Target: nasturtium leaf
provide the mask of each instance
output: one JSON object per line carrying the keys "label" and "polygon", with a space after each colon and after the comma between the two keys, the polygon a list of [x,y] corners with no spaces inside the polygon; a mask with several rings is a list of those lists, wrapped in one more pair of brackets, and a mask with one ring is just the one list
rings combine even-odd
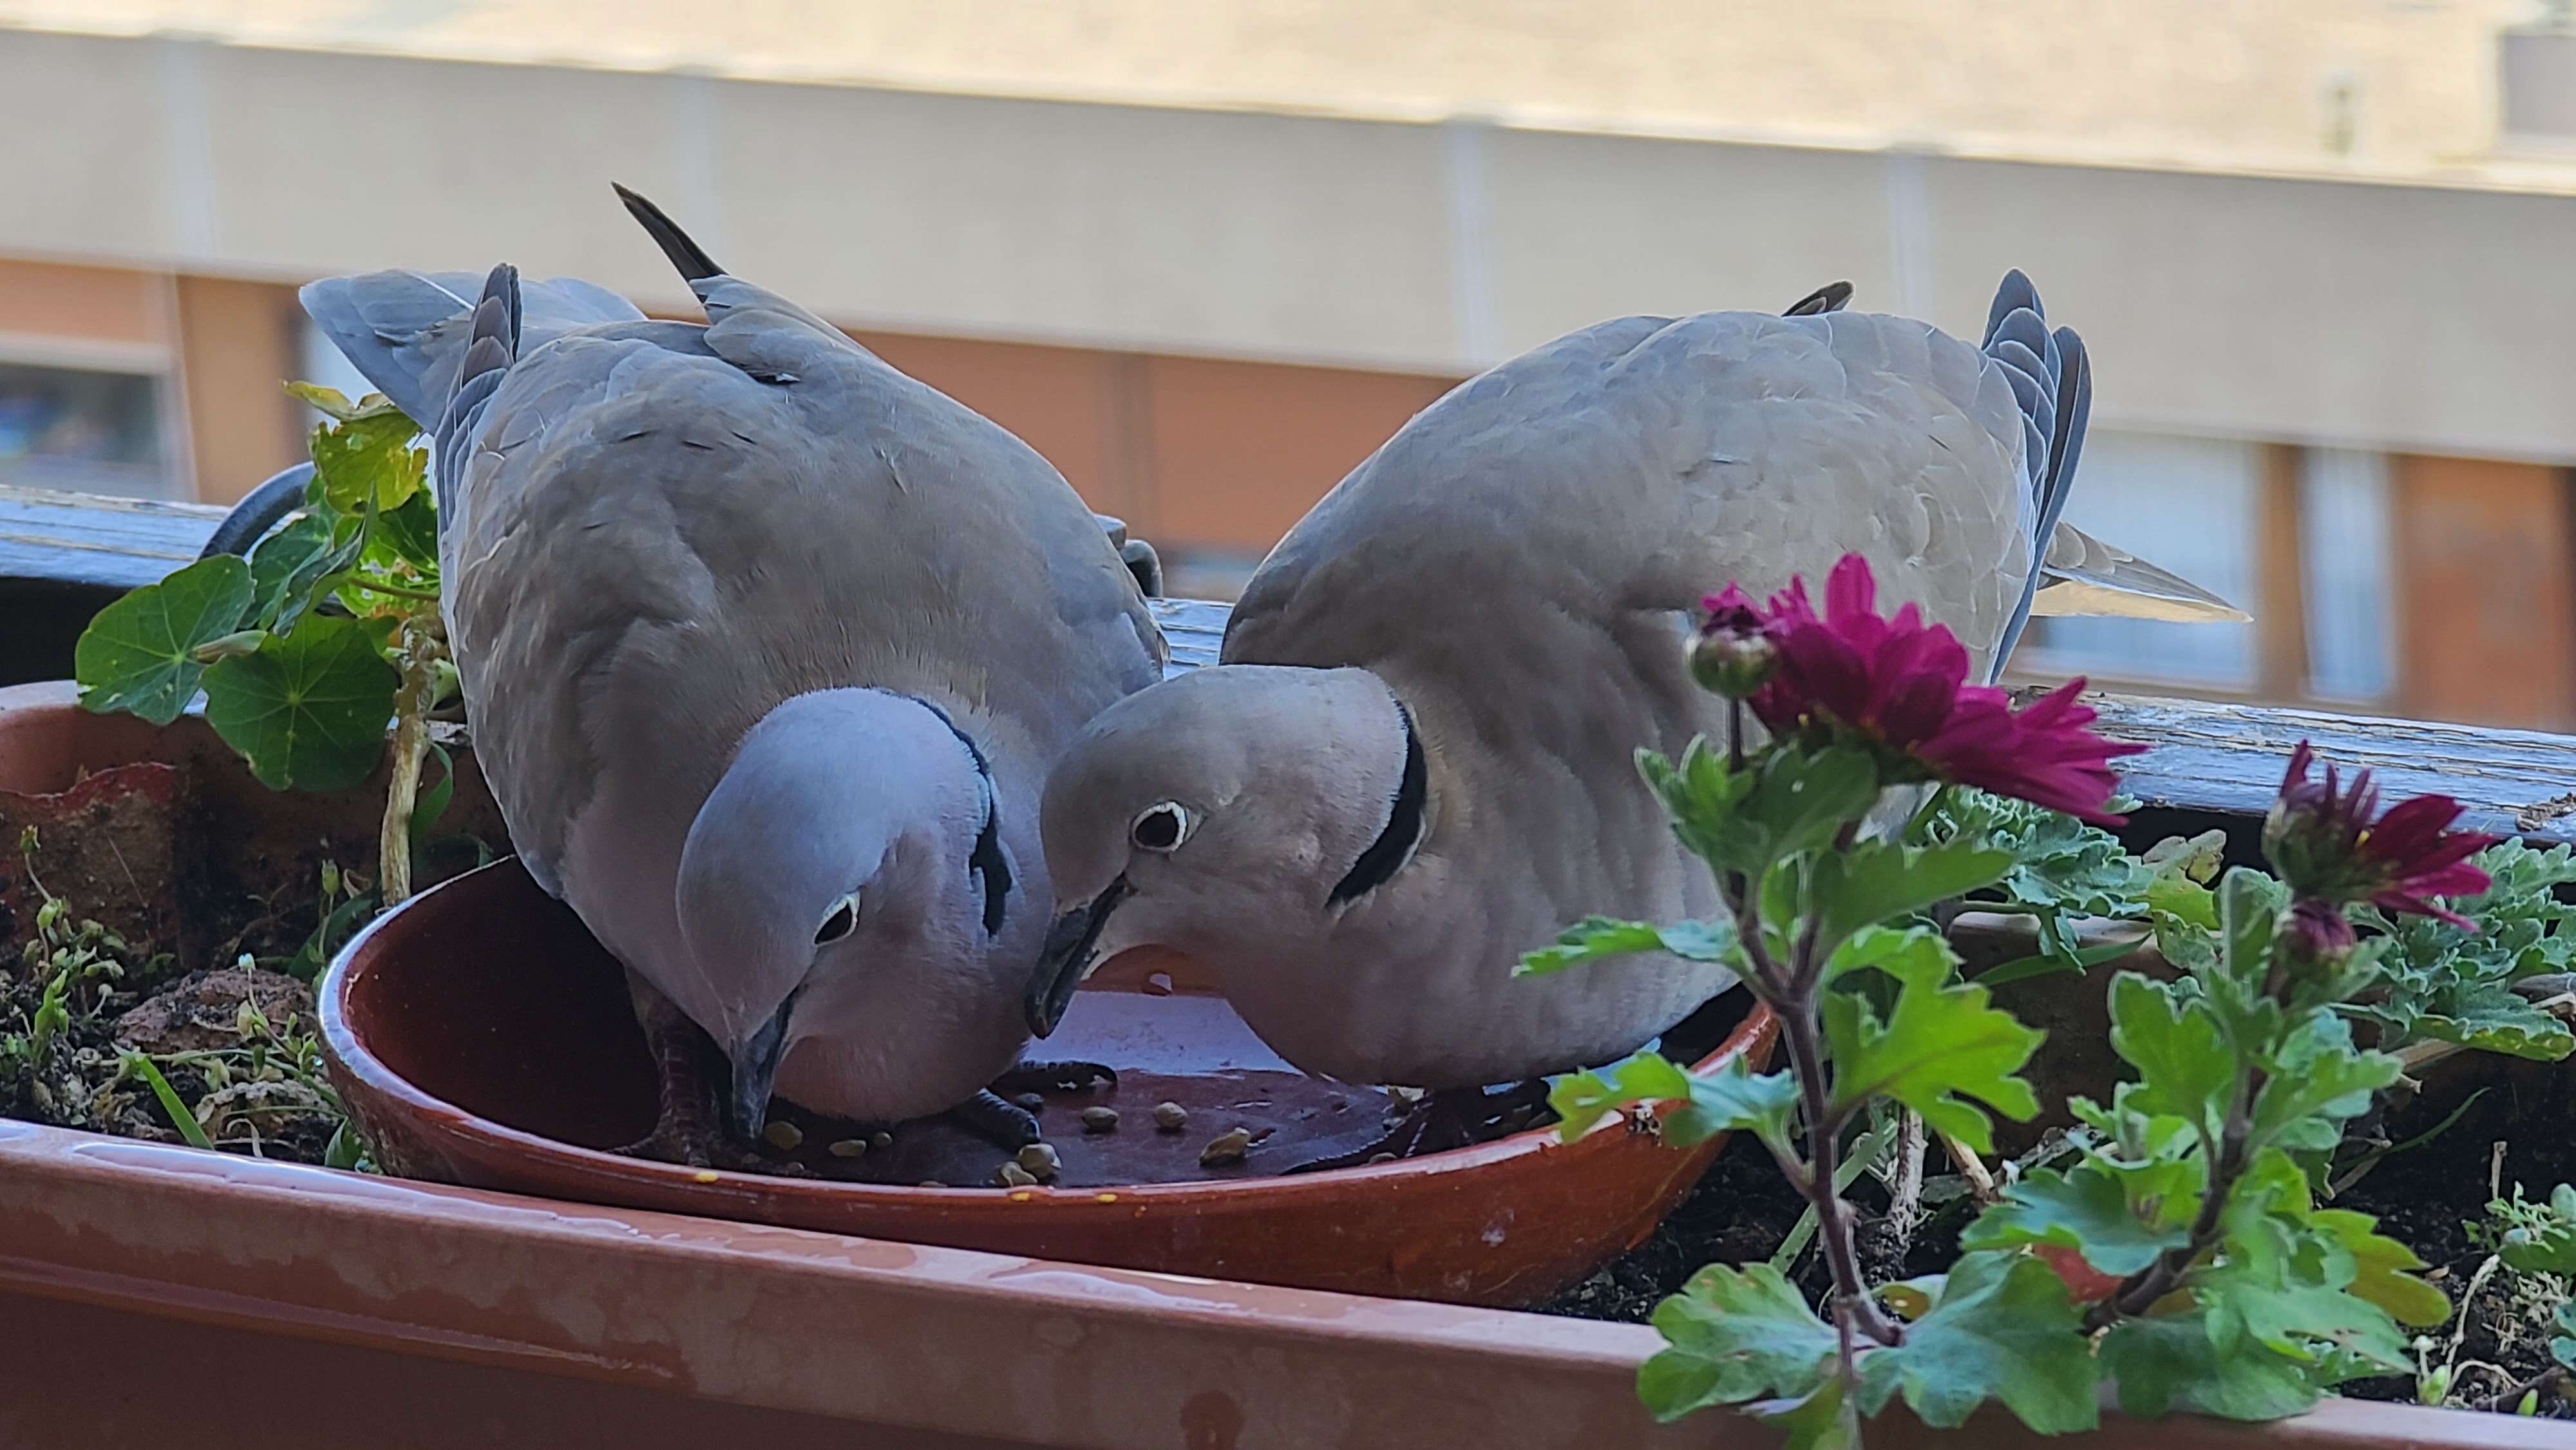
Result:
{"label": "nasturtium leaf", "polygon": [[333,589],[335,576],[352,566],[364,549],[369,529],[369,517],[333,517],[329,546],[298,558],[280,589],[278,607],[268,627],[280,635],[290,634],[314,605]]}
{"label": "nasturtium leaf", "polygon": [[2205,1312],[2195,1307],[2184,1312],[2119,1320],[2104,1335],[2097,1350],[2101,1372],[2115,1383],[2121,1411],[2136,1418],[2154,1419],[2176,1409],[2243,1421],[2262,1421],[2288,1417],[2310,1408],[2323,1393],[2308,1367],[2299,1361],[2252,1344],[2222,1356],[2210,1340]]}
{"label": "nasturtium leaf", "polygon": [[[264,622],[275,622],[284,606],[292,580],[332,548],[332,520],[328,515],[309,513],[299,516],[260,542],[249,557],[255,597],[254,618]],[[307,589],[318,573],[306,573],[303,583]]]}
{"label": "nasturtium leaf", "polygon": [[1601,1070],[1567,1074],[1552,1086],[1548,1102],[1559,1118],[1557,1130],[1561,1140],[1573,1141],[1603,1118],[1632,1103],[1686,1099],[1691,1094],[1691,1079],[1686,1070],[1653,1052],[1643,1052]]}
{"label": "nasturtium leaf", "polygon": [[1855,843],[1849,850],[1823,854],[1816,859],[1810,891],[1811,907],[1822,916],[1819,940],[1830,947],[1861,929],[1897,918],[1997,882],[2013,864],[2011,852],[1964,839],[1928,847],[1906,847],[1884,842]]}
{"label": "nasturtium leaf", "polygon": [[160,726],[174,720],[194,697],[208,667],[194,656],[199,647],[237,631],[252,603],[251,570],[241,558],[223,555],[190,564],[158,582],[131,591],[96,614],[75,645],[75,675],[82,688],[79,703],[94,713],[129,712]]}
{"label": "nasturtium leaf", "polygon": [[410,581],[414,587],[430,588],[438,578],[437,516],[429,491],[421,488],[399,506],[380,511],[361,561],[367,567],[394,576],[405,567],[417,576]]}
{"label": "nasturtium leaf", "polygon": [[1713,1073],[1688,1078],[1688,1100],[1663,1120],[1664,1139],[1680,1147],[1692,1146],[1720,1133],[1742,1130],[1754,1132],[1778,1157],[1793,1157],[1792,1126],[1800,1095],[1793,1074],[1787,1070],[1755,1075],[1741,1054]]}
{"label": "nasturtium leaf", "polygon": [[1687,921],[1667,926],[1591,915],[1562,932],[1554,945],[1526,953],[1515,967],[1514,975],[1538,975],[1605,958],[1647,952],[1663,952],[1697,962],[1724,962],[1734,957],[1735,937],[1731,920]]}
{"label": "nasturtium leaf", "polygon": [[367,621],[316,615],[290,636],[272,636],[254,653],[223,660],[206,673],[207,721],[243,757],[259,780],[272,789],[337,790],[361,785],[381,760],[400,675],[381,653],[381,629]]}
{"label": "nasturtium leaf", "polygon": [[2133,1205],[2119,1177],[2089,1162],[2068,1171],[2033,1169],[2004,1190],[2004,1201],[1987,1208],[1960,1238],[1963,1249],[2000,1249],[2047,1244],[2076,1249],[2090,1266],[2107,1274],[2124,1277],[2145,1269],[2166,1251],[2190,1243],[2189,1225],[2173,1211],[2177,1206],[2187,1213],[2192,1205]]}
{"label": "nasturtium leaf", "polygon": [[386,411],[320,426],[312,434],[311,451],[320,496],[334,510],[355,516],[371,503],[380,512],[399,508],[419,490],[426,476],[427,453],[411,446],[420,429],[399,411]]}
{"label": "nasturtium leaf", "polygon": [[2097,1424],[2096,1368],[2081,1316],[2060,1277],[2041,1260],[2023,1253],[1974,1252],[1963,1255],[1949,1271],[1938,1303],[1906,1329],[1901,1345],[1870,1351],[1861,1358],[1861,1410],[1874,1415],[1897,1390],[1925,1424],[1938,1428],[1956,1428],[1985,1400],[1999,1401],[2034,1431],[2049,1434],[2091,1429]]}
{"label": "nasturtium leaf", "polygon": [[368,393],[354,403],[338,390],[309,382],[291,381],[285,384],[286,391],[338,422],[349,423],[400,415],[400,410],[388,397],[380,393]]}
{"label": "nasturtium leaf", "polygon": [[1802,1397],[1832,1378],[1838,1337],[1780,1272],[1764,1263],[1739,1268],[1713,1264],[1694,1275],[1680,1292],[1661,1301],[1651,1319],[1668,1346],[1648,1359],[1638,1371],[1639,1398],[1658,1420],[1668,1421],[1709,1406],[1739,1404],[1769,1396]]}
{"label": "nasturtium leaf", "polygon": [[1981,987],[1916,980],[1905,983],[1884,1023],[1868,1000],[1850,991],[1825,993],[1820,1011],[1835,1070],[1834,1099],[1837,1110],[1848,1111],[1874,1097],[1886,1096],[1914,1109],[1928,1124],[1980,1152],[1991,1151],[1991,1119],[1966,1098],[1977,1098],[2015,1120],[2025,1121],[2037,1113],[2038,1103],[2028,1083],[2015,1075],[2046,1035],[1989,1005],[1990,993]]}

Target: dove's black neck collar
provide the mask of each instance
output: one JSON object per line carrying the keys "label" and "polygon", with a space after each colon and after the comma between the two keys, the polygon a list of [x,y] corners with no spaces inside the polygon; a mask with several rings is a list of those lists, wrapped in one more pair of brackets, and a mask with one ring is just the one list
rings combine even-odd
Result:
{"label": "dove's black neck collar", "polygon": [[982,803],[982,820],[968,861],[969,872],[979,878],[984,888],[983,925],[989,937],[998,936],[1006,917],[1013,877],[999,839],[997,798],[987,757],[946,711],[925,699],[921,703],[944,723],[966,751],[976,771]]}
{"label": "dove's black neck collar", "polygon": [[1404,730],[1405,758],[1400,779],[1386,822],[1377,838],[1360,854],[1346,875],[1331,889],[1327,907],[1339,907],[1355,900],[1389,880],[1410,860],[1424,833],[1427,801],[1427,768],[1422,744],[1409,710],[1397,699],[1395,705]]}

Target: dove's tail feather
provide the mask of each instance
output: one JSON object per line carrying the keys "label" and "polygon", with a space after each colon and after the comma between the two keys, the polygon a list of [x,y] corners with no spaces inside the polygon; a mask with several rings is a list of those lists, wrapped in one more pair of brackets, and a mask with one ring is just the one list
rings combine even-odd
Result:
{"label": "dove's tail feather", "polygon": [[1854,291],[1854,285],[1848,281],[1837,281],[1820,288],[1785,309],[1782,315],[1786,317],[1817,315],[1839,311],[1849,303]]}
{"label": "dove's tail feather", "polygon": [[[466,272],[423,273],[393,270],[317,281],[301,289],[300,301],[324,333],[369,382],[424,429],[434,430],[458,387],[481,278]],[[559,278],[522,285],[524,313],[518,330],[523,350],[580,327],[643,320],[643,314],[617,294],[578,279]]]}
{"label": "dove's tail feather", "polygon": [[726,274],[726,270],[653,202],[621,184],[612,182],[613,188],[628,212],[647,232],[684,279],[693,284]]}
{"label": "dove's tail feather", "polygon": [[2101,615],[2185,622],[2245,622],[2250,616],[2221,597],[2166,570],[2060,522],[2043,565],[2044,578],[2030,612],[2040,616]]}
{"label": "dove's tail feather", "polygon": [[[2028,277],[2016,268],[2005,276],[1992,303],[1982,350],[2001,366],[2016,395],[2023,416],[2025,475],[2031,494],[2034,541],[2054,539],[2075,474],[2089,416],[2091,388],[2089,357],[2078,334],[2069,328],[2047,329],[2043,305]],[[1992,658],[1991,671],[1998,677],[2027,624],[2041,580],[2041,569],[2034,568]],[[2034,556],[2045,551],[2035,543]]]}
{"label": "dove's tail feather", "polygon": [[434,429],[437,502],[443,535],[454,536],[460,524],[460,486],[470,448],[462,446],[525,344],[524,296],[517,268],[506,263],[496,266],[485,280],[481,296],[471,313],[454,393]]}

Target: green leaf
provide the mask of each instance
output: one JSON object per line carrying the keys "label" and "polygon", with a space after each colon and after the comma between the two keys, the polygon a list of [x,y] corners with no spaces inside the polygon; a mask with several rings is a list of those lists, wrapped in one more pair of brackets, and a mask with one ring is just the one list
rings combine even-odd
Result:
{"label": "green leaf", "polygon": [[2433,918],[2364,913],[2363,920],[2385,932],[2384,1000],[2355,1010],[2383,1025],[2379,1046],[2389,1050],[2419,1038],[2432,1038],[2538,1060],[2560,1060],[2576,1048],[2566,1027],[2510,991],[2510,984],[2527,976],[2576,968],[2576,904],[2559,900],[2558,889],[2576,882],[2576,854],[2564,845],[2541,851],[2512,840],[2482,851],[2474,860],[2492,878],[2488,892],[2452,902],[2481,928],[2473,933]]}
{"label": "green leaf", "polygon": [[2451,1306],[2444,1293],[2413,1273],[2428,1266],[2402,1242],[2377,1234],[2372,1216],[2348,1210],[2315,1210],[2309,1216],[2310,1225],[2330,1235],[2353,1259],[2356,1272],[2348,1291],[2383,1310],[2400,1323],[2421,1327],[2439,1326],[2449,1318]]}
{"label": "green leaf", "polygon": [[365,1157],[365,1149],[351,1123],[344,1119],[336,1127],[324,1150],[324,1166],[345,1171],[357,1171]]}
{"label": "green leaf", "polygon": [[2217,931],[2220,927],[2216,893],[2183,875],[2164,875],[2157,878],[2147,889],[2146,899],[2149,910],[2174,917],[2179,922],[2210,931]]}
{"label": "green leaf", "polygon": [[2177,1116],[2196,1125],[2215,1142],[2237,1077],[2237,1061],[2217,1020],[2203,1003],[2183,999],[2169,986],[2134,972],[2115,976],[2110,994],[2111,1046],[2140,1073],[2133,1103],[2140,1112]]}
{"label": "green leaf", "polygon": [[2011,853],[1972,841],[1955,841],[1933,847],[1905,847],[1883,842],[1859,842],[1846,851],[1828,853],[1816,859],[1810,893],[1813,908],[1821,915],[1820,941],[1830,946],[1865,927],[1898,918],[1998,881],[2012,865]]}
{"label": "green leaf", "polygon": [[1776,863],[1829,843],[1846,822],[1860,817],[1878,797],[1876,766],[1865,752],[1839,747],[1811,750],[1793,744],[1781,745],[1739,771],[1701,739],[1693,741],[1678,763],[1641,750],[1638,768],[1663,802],[1683,845],[1718,869],[1758,879]]}
{"label": "green leaf", "polygon": [[1745,1407],[1746,1416],[1782,1434],[1782,1450],[1860,1450],[1861,1443],[1858,1415],[1839,1377],[1829,1378],[1805,1395],[1756,1402]]}
{"label": "green leaf", "polygon": [[289,381],[284,385],[287,392],[339,422],[346,423],[400,415],[400,411],[390,399],[381,393],[369,393],[355,404],[336,389],[303,381]]}
{"label": "green leaf", "polygon": [[1875,926],[1861,930],[1841,942],[1829,959],[1822,980],[1830,983],[1857,969],[1877,969],[1898,983],[1922,982],[1937,986],[1951,978],[1960,962],[1955,950],[1939,931],[1926,927],[1899,928]]}
{"label": "green leaf", "polygon": [[386,513],[405,504],[420,488],[425,478],[427,454],[410,446],[420,429],[399,411],[387,410],[353,415],[348,421],[323,424],[312,435],[311,454],[316,470],[315,483],[324,502],[342,514],[355,515],[371,507]]}
{"label": "green leaf", "polygon": [[336,577],[353,565],[364,549],[373,515],[357,517],[338,517],[331,522],[331,546],[298,559],[280,587],[277,610],[268,628],[281,635],[290,634],[308,611],[335,587]]}
{"label": "green leaf", "polygon": [[428,756],[436,760],[440,768],[439,778],[435,783],[418,787],[406,834],[416,847],[426,841],[452,802],[455,785],[453,761],[444,748],[430,742],[427,746]]}
{"label": "green leaf", "polygon": [[2222,964],[2228,976],[2251,989],[2259,989],[2268,971],[2274,929],[2288,893],[2281,883],[2258,871],[2241,867],[2228,871],[2221,881],[2220,900],[2224,952]]}
{"label": "green leaf", "polygon": [[2530,1060],[2557,1061],[2576,1051],[2576,1036],[2563,1021],[2540,1008],[2508,987],[2483,985],[2461,988],[2449,995],[2449,1013],[2416,1015],[2412,1023],[2413,1035]]}
{"label": "green leaf", "polygon": [[1927,1123],[1981,1152],[1991,1151],[1991,1120],[1965,1098],[1977,1098],[2015,1120],[2028,1120],[2039,1106],[2028,1084],[2014,1075],[2045,1036],[1990,1005],[1987,989],[1970,985],[1945,985],[1919,978],[1905,983],[1884,1023],[1865,998],[1850,992],[1827,993],[1821,1003],[1824,1029],[1835,1066],[1834,1105],[1843,1114],[1875,1097],[1886,1096],[1915,1109]]}
{"label": "green leaf", "polygon": [[121,1060],[125,1070],[144,1081],[182,1138],[191,1146],[211,1150],[214,1146],[192,1109],[184,1102],[152,1059],[139,1052],[128,1051]]}
{"label": "green leaf", "polygon": [[1676,836],[1686,848],[1721,870],[1737,853],[1736,815],[1742,799],[1752,790],[1755,779],[1752,770],[1734,768],[1725,755],[1702,737],[1692,739],[1678,760],[1671,760],[1651,750],[1639,749],[1634,757],[1640,774],[1664,805]]}
{"label": "green leaf", "polygon": [[1734,959],[1736,943],[1732,921],[1688,921],[1667,926],[1595,915],[1587,917],[1562,932],[1553,946],[1526,953],[1514,969],[1514,976],[1548,974],[1585,962],[1643,952],[1663,952],[1695,962],[1725,962]]}
{"label": "green leaf", "polygon": [[1793,1075],[1786,1070],[1754,1075],[1745,1058],[1739,1054],[1714,1073],[1688,1077],[1688,1101],[1665,1118],[1662,1130],[1667,1141],[1681,1147],[1692,1146],[1720,1133],[1745,1130],[1754,1132],[1777,1156],[1793,1159],[1792,1126],[1800,1095]]}
{"label": "green leaf", "polygon": [[2141,1215],[2119,1178],[2097,1166],[2086,1164],[2064,1173],[2048,1169],[2033,1170],[2005,1190],[2005,1201],[1988,1208],[1961,1237],[1962,1249],[2004,1249],[2049,1243],[2078,1249],[2087,1263],[2104,1273],[2124,1277],[2145,1269],[2167,1251],[2190,1243],[2188,1224],[2175,1210],[2188,1214],[2194,1205],[2158,1204],[2151,1214]]}
{"label": "green leaf", "polygon": [[2323,1393],[2302,1362],[2252,1345],[2222,1356],[2210,1340],[2205,1311],[2195,1308],[2184,1313],[2119,1320],[2104,1335],[2097,1351],[2103,1375],[2115,1382],[2121,1411],[2133,1417],[2151,1419],[2177,1409],[2242,1421],[2275,1420],[2306,1411]]}
{"label": "green leaf", "polygon": [[1681,1292],[1660,1302],[1651,1321],[1668,1345],[1639,1367],[1639,1398],[1660,1422],[1709,1406],[1746,1403],[1770,1395],[1803,1397],[1831,1378],[1838,1337],[1779,1271],[1758,1263],[1741,1269],[1715,1264],[1695,1273]]}
{"label": "green leaf", "polygon": [[1908,844],[1922,845],[1964,841],[2001,849],[2012,857],[2012,865],[1991,892],[2005,908],[2026,910],[2048,919],[2066,916],[2133,917],[2145,914],[2141,897],[2153,872],[2129,855],[2116,836],[2060,811],[1953,785],[1908,837]]}
{"label": "green leaf", "polygon": [[362,560],[366,565],[394,576],[407,569],[417,576],[417,588],[434,586],[438,578],[437,516],[429,489],[422,488],[398,506],[381,512]]}
{"label": "green leaf", "polygon": [[2402,1065],[2394,1054],[2360,1051],[2353,1046],[2348,1022],[2320,1009],[2309,1014],[2283,1040],[2253,1107],[2248,1142],[2255,1147],[2274,1145],[2293,1151],[2330,1151],[2341,1142],[2341,1123],[2369,1109],[2372,1093],[2396,1081]]}
{"label": "green leaf", "polygon": [[1552,1086],[1548,1101],[1560,1119],[1557,1129],[1561,1141],[1573,1141],[1603,1118],[1632,1103],[1687,1099],[1691,1094],[1691,1078],[1684,1069],[1655,1053],[1643,1052],[1605,1069],[1565,1075]]}
{"label": "green leaf", "polygon": [[2081,1317],[2059,1276],[2042,1261],[2028,1254],[1982,1252],[1963,1255],[1948,1273],[1938,1302],[1907,1330],[1900,1345],[1871,1351],[1861,1358],[1861,1410],[1874,1415],[1895,1390],[1928,1426],[1959,1427],[1984,1400],[1998,1400],[2035,1432],[2050,1434],[2092,1429],[2097,1424],[2096,1369]]}
{"label": "green leaf", "polygon": [[[292,579],[330,550],[332,541],[332,519],[325,514],[307,513],[297,517],[259,543],[249,556],[255,599],[254,619],[274,622],[286,602]],[[320,575],[318,571],[305,574],[304,588]]]}
{"label": "green leaf", "polygon": [[195,658],[197,648],[236,631],[251,606],[252,590],[249,566],[237,556],[221,555],[183,567],[156,584],[138,587],[102,609],[86,627],[75,645],[75,674],[82,687],[80,705],[97,713],[127,712],[163,726],[175,719],[195,696],[208,667]]}
{"label": "green leaf", "polygon": [[339,790],[361,785],[383,757],[399,674],[381,653],[381,629],[358,620],[317,615],[291,636],[272,636],[256,653],[224,660],[206,672],[207,720],[244,758],[259,780],[272,789]]}
{"label": "green leaf", "polygon": [[2147,943],[2145,938],[2132,937],[2099,943],[2093,947],[2041,952],[1995,965],[1976,974],[1974,980],[1983,985],[1997,987],[2028,978],[2067,972],[2081,973],[2136,952]]}

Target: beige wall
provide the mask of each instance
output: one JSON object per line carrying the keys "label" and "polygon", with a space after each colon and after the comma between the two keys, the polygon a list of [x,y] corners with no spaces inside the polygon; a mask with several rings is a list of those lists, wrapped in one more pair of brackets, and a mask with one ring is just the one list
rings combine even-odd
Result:
{"label": "beige wall", "polygon": [[1872,152],[1024,100],[0,31],[0,128],[31,143],[0,152],[0,219],[0,253],[139,261],[209,275],[285,279],[391,264],[454,267],[508,256],[540,275],[571,271],[668,305],[680,289],[604,191],[613,176],[659,196],[730,266],[864,329],[1453,376],[1619,310],[1776,306],[1837,275],[1859,283],[1861,305],[1912,312],[1969,331],[2006,266],[2030,269],[2060,318],[2084,330],[2100,363],[2097,418],[2118,425],[2561,462],[2576,460],[2576,275],[2564,263],[2576,195],[2031,164]]}

